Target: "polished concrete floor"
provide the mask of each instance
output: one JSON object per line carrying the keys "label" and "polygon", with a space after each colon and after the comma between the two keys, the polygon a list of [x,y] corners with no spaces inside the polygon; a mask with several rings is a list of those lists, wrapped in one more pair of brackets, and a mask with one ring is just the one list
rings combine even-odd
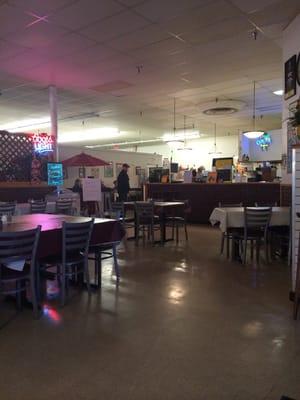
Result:
{"label": "polished concrete floor", "polygon": [[33,320],[29,309],[15,315],[13,304],[4,304],[0,310],[0,400],[88,399],[203,400],[241,399],[279,400],[283,394],[300,400],[300,323],[292,320],[292,307],[288,300],[290,286],[288,266],[277,262],[271,265],[245,266],[230,262],[219,256],[219,231],[213,228],[192,226],[189,230],[190,240],[188,244],[183,241],[177,246],[172,241],[164,247],[135,247],[131,241],[119,253],[123,277],[117,291],[110,264],[105,265],[102,291],[94,293],[89,301],[86,292],[74,291],[64,309],[57,307],[55,301],[49,301],[44,308],[44,315],[39,321]]}

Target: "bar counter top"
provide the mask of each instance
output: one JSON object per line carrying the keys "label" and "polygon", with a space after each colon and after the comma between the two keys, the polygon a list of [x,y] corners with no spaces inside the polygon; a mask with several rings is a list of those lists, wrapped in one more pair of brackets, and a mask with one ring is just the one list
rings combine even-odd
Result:
{"label": "bar counter top", "polygon": [[202,183],[169,183],[165,184],[159,183],[150,183],[146,185],[146,193],[149,198],[167,200],[165,201],[178,200],[189,200],[191,207],[190,222],[201,223],[208,223],[209,217],[214,208],[218,206],[219,202],[224,203],[241,203],[245,206],[254,206],[255,202],[263,204],[266,203],[275,203],[287,206],[290,206],[291,189],[290,185],[282,185],[277,182],[252,182],[250,183],[218,183],[214,184]]}
{"label": "bar counter top", "polygon": [[16,201],[20,203],[26,202],[30,199],[40,199],[44,198],[47,194],[51,192],[55,189],[53,186],[49,186],[45,183],[36,184],[29,182],[0,182],[0,201],[6,202],[7,201]]}

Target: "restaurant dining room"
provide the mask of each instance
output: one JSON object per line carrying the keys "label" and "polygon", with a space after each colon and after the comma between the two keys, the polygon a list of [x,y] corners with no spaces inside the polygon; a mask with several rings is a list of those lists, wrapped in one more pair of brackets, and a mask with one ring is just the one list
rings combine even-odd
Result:
{"label": "restaurant dining room", "polygon": [[46,400],[51,399],[90,400],[300,400],[300,1],[295,0],[3,0],[0,6],[0,400]]}

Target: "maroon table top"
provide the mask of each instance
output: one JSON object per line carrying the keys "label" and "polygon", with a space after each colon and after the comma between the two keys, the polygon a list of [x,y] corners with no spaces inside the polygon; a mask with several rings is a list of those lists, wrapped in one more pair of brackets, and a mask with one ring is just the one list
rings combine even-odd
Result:
{"label": "maroon table top", "polygon": [[[13,216],[12,222],[2,225],[1,232],[13,232],[27,230],[35,228],[39,225],[41,225],[41,232],[38,250],[38,256],[42,257],[59,254],[62,246],[62,225],[63,221],[76,223],[77,222],[85,222],[91,219],[87,217],[83,217],[48,214],[34,214],[32,215]],[[108,219],[96,218],[94,224],[91,240],[91,244],[100,244],[112,242],[120,242],[124,235],[124,231],[119,221]]]}

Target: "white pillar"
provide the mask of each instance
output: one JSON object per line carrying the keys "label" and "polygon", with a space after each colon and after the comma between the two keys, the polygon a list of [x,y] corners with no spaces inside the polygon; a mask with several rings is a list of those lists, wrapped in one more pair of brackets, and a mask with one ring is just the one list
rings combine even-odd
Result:
{"label": "white pillar", "polygon": [[49,101],[50,111],[51,129],[51,133],[55,138],[56,142],[55,147],[54,161],[58,161],[59,157],[57,140],[58,136],[57,131],[58,133],[57,113],[57,90],[56,86],[52,85],[50,86],[49,87]]}

